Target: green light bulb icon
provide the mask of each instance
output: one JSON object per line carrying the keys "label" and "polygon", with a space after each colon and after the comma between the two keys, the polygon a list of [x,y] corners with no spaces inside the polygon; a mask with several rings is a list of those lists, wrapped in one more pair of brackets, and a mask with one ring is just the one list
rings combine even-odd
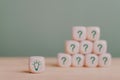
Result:
{"label": "green light bulb icon", "polygon": [[35,71],[39,71],[38,70],[40,66],[41,65],[39,61],[36,60],[33,64]]}

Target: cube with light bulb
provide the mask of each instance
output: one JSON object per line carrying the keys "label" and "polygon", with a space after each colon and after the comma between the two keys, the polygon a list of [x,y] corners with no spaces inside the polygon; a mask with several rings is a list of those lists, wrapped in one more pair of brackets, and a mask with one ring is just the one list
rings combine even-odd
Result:
{"label": "cube with light bulb", "polygon": [[31,56],[29,59],[29,71],[32,73],[40,73],[44,71],[45,71],[45,66],[46,68],[45,64],[45,60],[44,57],[40,56]]}

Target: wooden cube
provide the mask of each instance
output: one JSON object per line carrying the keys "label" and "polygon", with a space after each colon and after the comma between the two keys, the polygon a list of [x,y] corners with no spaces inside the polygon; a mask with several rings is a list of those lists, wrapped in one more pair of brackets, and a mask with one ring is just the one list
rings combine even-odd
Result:
{"label": "wooden cube", "polygon": [[71,55],[64,53],[59,53],[58,56],[58,65],[61,67],[70,67],[71,65]]}
{"label": "wooden cube", "polygon": [[68,40],[67,42],[66,40],[65,49],[66,53],[71,54],[75,54],[79,52],[79,42],[72,40]]}
{"label": "wooden cube", "polygon": [[87,54],[85,57],[85,66],[90,67],[97,67],[98,63],[98,56],[95,54]]}
{"label": "wooden cube", "polygon": [[87,29],[87,39],[91,41],[94,41],[99,40],[100,36],[100,28],[96,26],[89,26]]}
{"label": "wooden cube", "polygon": [[105,53],[100,55],[99,56],[99,61],[98,65],[101,67],[107,67],[111,65],[111,54],[109,53]]}
{"label": "wooden cube", "polygon": [[31,56],[29,59],[29,71],[33,73],[39,73],[45,71],[45,61],[44,57],[40,56]]}
{"label": "wooden cube", "polygon": [[85,54],[91,53],[93,49],[93,43],[91,41],[85,40],[86,41],[82,41],[80,44],[80,53]]}
{"label": "wooden cube", "polygon": [[75,67],[82,67],[84,64],[84,55],[80,54],[76,54],[72,55],[72,66]]}
{"label": "wooden cube", "polygon": [[72,32],[72,36],[74,40],[78,41],[82,41],[86,39],[87,35],[86,31],[86,27],[82,26],[75,26],[74,28],[73,26]]}
{"label": "wooden cube", "polygon": [[98,40],[100,41],[95,41],[94,44],[93,52],[97,54],[101,54],[106,53],[107,49],[107,42],[104,40]]}

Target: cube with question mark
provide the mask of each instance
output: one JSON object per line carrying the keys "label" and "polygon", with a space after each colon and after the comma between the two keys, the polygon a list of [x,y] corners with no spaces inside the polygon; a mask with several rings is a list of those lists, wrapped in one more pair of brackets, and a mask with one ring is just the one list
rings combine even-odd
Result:
{"label": "cube with question mark", "polygon": [[98,65],[101,67],[107,67],[111,65],[111,54],[109,53],[105,53],[100,55],[99,56],[99,60]]}
{"label": "cube with question mark", "polygon": [[94,41],[99,40],[100,36],[100,28],[96,26],[90,26],[88,27],[87,28],[87,39],[91,41]]}
{"label": "cube with question mark", "polygon": [[29,59],[29,71],[32,73],[39,73],[45,71],[45,58],[41,56],[31,56]]}
{"label": "cube with question mark", "polygon": [[82,67],[84,64],[84,55],[82,54],[76,54],[72,55],[72,66],[75,67]]}
{"label": "cube with question mark", "polygon": [[69,54],[75,54],[79,52],[79,42],[72,40],[67,40],[65,44],[65,52]]}
{"label": "cube with question mark", "polygon": [[99,40],[94,42],[93,51],[95,54],[101,54],[106,53],[107,49],[107,42],[104,40]]}
{"label": "cube with question mark", "polygon": [[93,43],[91,41],[85,40],[86,41],[82,41],[80,44],[80,50],[79,48],[80,52],[80,53],[85,54],[91,53],[93,48]]}
{"label": "cube with question mark", "polygon": [[87,35],[86,31],[86,27],[82,26],[74,26],[72,29],[72,38],[77,41],[82,41],[86,39]]}
{"label": "cube with question mark", "polygon": [[85,66],[90,67],[96,67],[98,64],[98,56],[95,54],[89,54],[85,55]]}
{"label": "cube with question mark", "polygon": [[71,65],[71,55],[64,53],[58,53],[58,66],[63,67],[70,67]]}

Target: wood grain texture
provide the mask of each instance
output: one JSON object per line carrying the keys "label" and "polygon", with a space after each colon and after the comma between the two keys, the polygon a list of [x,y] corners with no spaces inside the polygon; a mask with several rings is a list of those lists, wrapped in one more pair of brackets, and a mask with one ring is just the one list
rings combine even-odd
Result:
{"label": "wood grain texture", "polygon": [[120,58],[116,58],[112,59],[112,65],[110,67],[104,68],[89,68],[85,67],[79,68],[72,67],[68,68],[64,68],[58,67],[56,62],[57,62],[56,58],[46,58],[46,71],[42,73],[38,74],[35,74],[29,73],[28,68],[28,58],[5,58],[1,57],[0,60],[0,80],[100,80],[98,79],[105,80],[120,80]]}

